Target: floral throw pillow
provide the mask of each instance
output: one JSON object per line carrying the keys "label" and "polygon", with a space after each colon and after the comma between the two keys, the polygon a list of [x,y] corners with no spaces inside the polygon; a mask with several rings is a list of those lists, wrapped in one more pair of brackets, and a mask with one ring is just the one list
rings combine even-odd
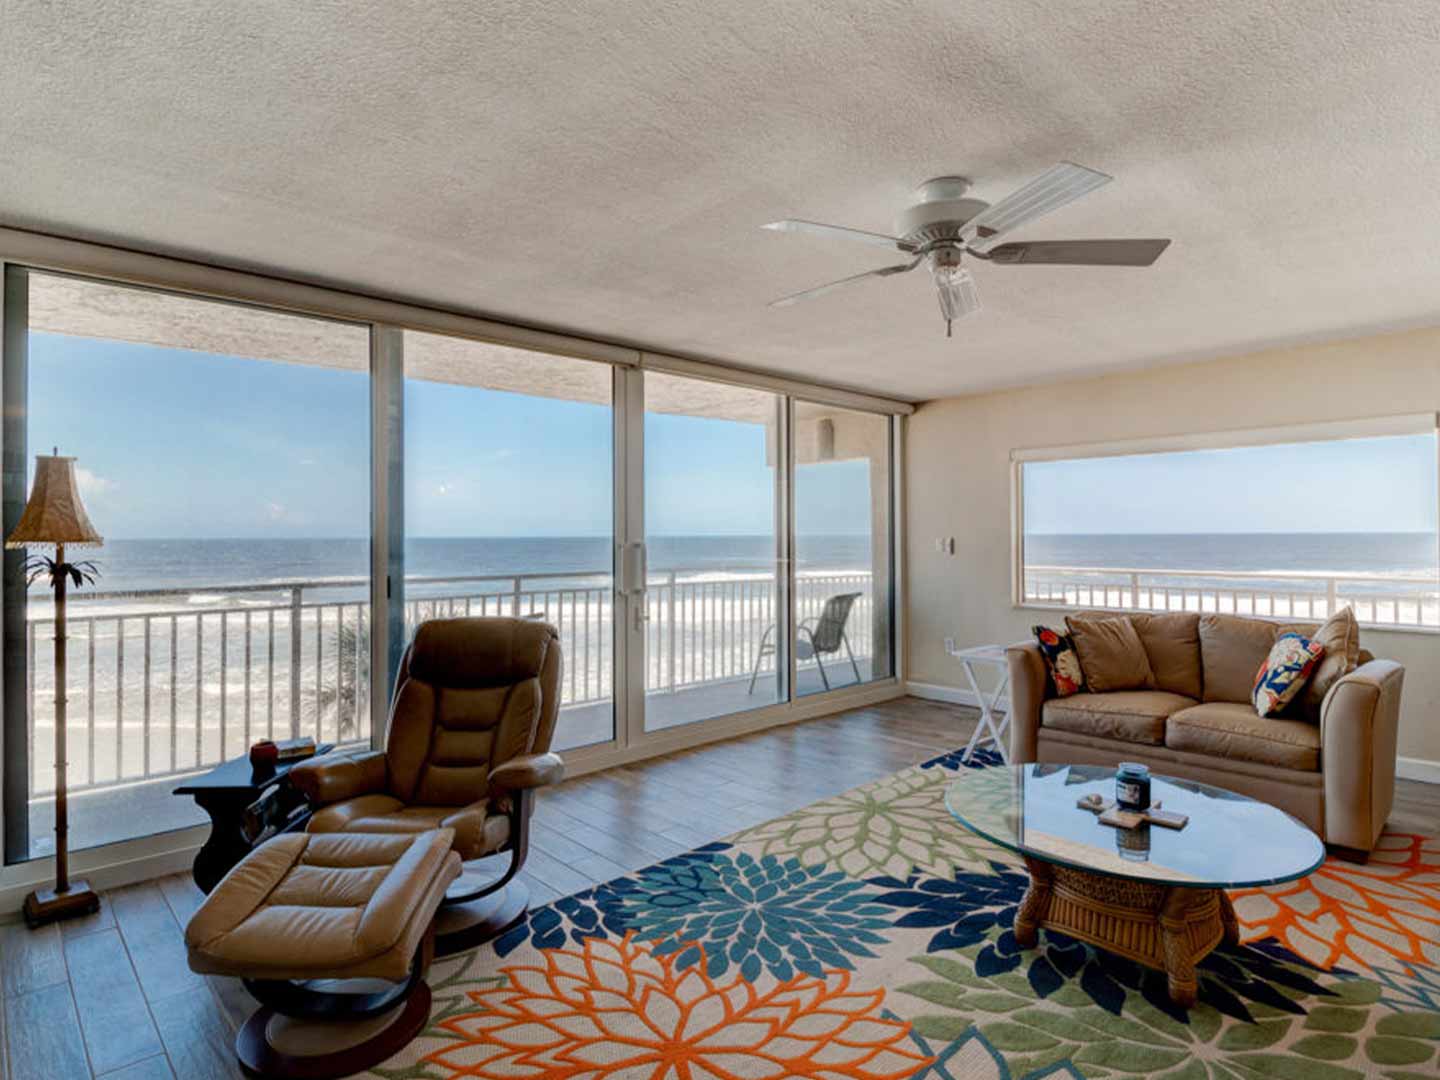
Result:
{"label": "floral throw pillow", "polygon": [[1267,658],[1257,673],[1252,693],[1252,700],[1257,713],[1263,717],[1277,716],[1298,696],[1325,653],[1325,647],[1317,641],[1312,641],[1295,632],[1285,632],[1277,638]]}
{"label": "floral throw pillow", "polygon": [[1070,636],[1047,627],[1036,625],[1032,629],[1048,669],[1058,697],[1066,697],[1085,690],[1085,682],[1079,659]]}

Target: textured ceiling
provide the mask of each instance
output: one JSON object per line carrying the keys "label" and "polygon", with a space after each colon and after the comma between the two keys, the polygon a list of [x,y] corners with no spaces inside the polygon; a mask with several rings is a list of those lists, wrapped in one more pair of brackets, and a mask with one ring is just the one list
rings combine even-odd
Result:
{"label": "textured ceiling", "polygon": [[[919,399],[964,391],[1440,321],[1440,3],[1363,0],[1138,0],[1078,3],[792,0],[433,3],[8,0],[0,8],[0,222],[255,268]],[[768,310],[767,299],[888,262],[880,250],[759,230],[761,222],[794,215],[886,231],[913,186],[932,175],[963,172],[990,201],[1062,158],[1113,173],[1117,182],[1011,237],[1173,236],[1175,243],[1152,270],[976,266],[985,309],[947,339],[924,274],[874,281],[789,309]]]}

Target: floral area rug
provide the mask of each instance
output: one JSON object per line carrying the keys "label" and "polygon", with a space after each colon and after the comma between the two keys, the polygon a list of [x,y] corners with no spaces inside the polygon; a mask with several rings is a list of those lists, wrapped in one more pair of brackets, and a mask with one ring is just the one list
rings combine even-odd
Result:
{"label": "floral area rug", "polygon": [[1440,846],[1432,838],[1388,833],[1367,866],[1330,862],[1303,882],[1233,893],[1245,943],[1217,949],[1200,966],[1199,1003],[1187,1013],[1169,1002],[1163,975],[1055,932],[1042,931],[1036,949],[1020,950],[1010,927],[1028,878],[1016,858],[969,832],[948,814],[943,797],[946,785],[996,761],[982,754],[968,767],[953,752],[545,907],[491,945],[435,964],[429,977],[435,1003],[428,1031],[374,1073],[389,1080],[478,1078],[688,1080],[823,1077],[832,1080],[973,1080],[1030,1077],[1292,1078],[1318,1080],[1371,1076],[1405,1080],[1440,1077]]}

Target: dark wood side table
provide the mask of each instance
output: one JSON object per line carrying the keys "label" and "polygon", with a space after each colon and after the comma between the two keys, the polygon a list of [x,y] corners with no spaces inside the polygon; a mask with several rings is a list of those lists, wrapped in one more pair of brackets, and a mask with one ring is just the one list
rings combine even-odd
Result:
{"label": "dark wood side table", "polygon": [[[311,758],[304,758],[261,769],[254,768],[246,756],[226,761],[209,772],[192,778],[174,790],[175,795],[190,795],[211,819],[211,833],[194,859],[192,869],[195,883],[208,894],[227,872],[257,846],[276,833],[300,827],[309,816],[303,797],[284,782],[291,768]],[[260,812],[252,815],[247,829],[247,811],[263,798],[267,800]],[[317,747],[317,756],[333,749],[332,743]]]}

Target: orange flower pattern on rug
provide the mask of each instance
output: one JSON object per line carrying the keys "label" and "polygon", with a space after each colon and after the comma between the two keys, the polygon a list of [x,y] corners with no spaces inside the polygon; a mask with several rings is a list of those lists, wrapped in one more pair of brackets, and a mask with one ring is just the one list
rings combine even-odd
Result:
{"label": "orange flower pattern on rug", "polygon": [[849,972],[831,971],[824,980],[803,974],[763,992],[739,977],[718,982],[705,975],[705,960],[677,973],[675,955],[659,956],[631,934],[620,941],[588,938],[581,947],[541,950],[543,965],[502,968],[503,985],[468,994],[482,1008],[439,1025],[458,1040],[424,1059],[449,1071],[448,1077],[553,1079],[623,1077],[629,1080],[712,1077],[731,1080],[789,1077],[849,1078],[853,1080],[901,1080],[934,1060],[919,1053],[908,1038],[910,1024],[880,1015],[883,991],[851,990]]}
{"label": "orange flower pattern on rug", "polygon": [[1231,891],[1244,943],[1272,936],[1283,945],[1316,966],[1329,971],[1336,966],[1362,971],[1419,965],[1440,967],[1440,852],[1427,837],[1386,833],[1381,837],[1367,864],[1359,865],[1329,859],[1310,877],[1283,885]]}

